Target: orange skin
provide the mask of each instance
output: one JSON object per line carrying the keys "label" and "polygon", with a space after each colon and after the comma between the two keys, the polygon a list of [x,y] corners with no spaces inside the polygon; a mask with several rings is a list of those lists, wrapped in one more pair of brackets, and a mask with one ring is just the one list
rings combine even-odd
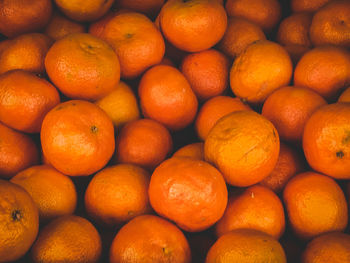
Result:
{"label": "orange skin", "polygon": [[30,195],[38,208],[40,222],[47,222],[57,217],[74,213],[77,203],[77,194],[74,183],[72,181],[68,176],[64,175],[48,165],[39,165],[37,166],[33,166],[24,170],[12,177],[11,182],[23,187]]}
{"label": "orange skin", "polygon": [[174,225],[166,220],[154,215],[144,215],[142,216],[138,216],[122,227],[113,240],[110,250],[109,258],[111,263],[128,262],[146,262],[144,263],[159,262],[186,263],[191,263],[191,251],[187,240],[182,232]]}
{"label": "orange skin", "polygon": [[165,65],[157,65],[150,69],[143,75],[139,84],[138,92],[140,100],[141,109],[144,116],[158,121],[171,130],[180,130],[192,123],[197,113],[198,101],[188,81],[180,71],[173,67]]}
{"label": "orange skin", "polygon": [[9,44],[13,42],[9,39],[5,39],[5,40],[0,41],[0,56],[1,58],[1,53],[11,45]]}
{"label": "orange skin", "polygon": [[[22,70],[16,70],[4,73],[0,77],[0,86],[2,87],[0,91],[0,121],[14,129],[29,133],[35,133],[40,132],[42,121],[47,113],[60,102],[59,94],[55,87],[45,80],[40,78],[33,74]],[[28,89],[28,84],[30,84],[30,89]]]}
{"label": "orange skin", "polygon": [[293,68],[291,60],[286,50],[278,44],[267,40],[260,40],[248,46],[245,51],[238,56],[234,62],[230,72],[230,85],[233,92],[236,96],[242,98],[251,103],[256,104],[262,104],[268,95],[278,88],[289,84],[292,76]]}
{"label": "orange skin", "polygon": [[336,263],[343,263],[349,261],[350,249],[350,235],[344,233],[338,232],[334,232],[332,233],[328,233],[317,237],[307,244],[307,246],[303,253],[302,258],[302,263],[325,263],[329,262]]}
{"label": "orange skin", "polygon": [[175,222],[182,229],[189,232],[198,232],[207,229],[219,220],[223,214],[227,204],[227,190],[225,182],[220,172],[209,164],[203,161],[185,157],[172,157],[159,165],[152,174],[149,190],[149,196],[151,205],[158,214]]}
{"label": "orange skin", "polygon": [[193,158],[199,160],[203,160],[204,162],[204,143],[202,142],[197,142],[199,143],[194,143],[186,145],[183,147],[177,150],[173,155],[173,157],[188,157]]}
{"label": "orange skin", "polygon": [[227,233],[219,238],[210,249],[207,255],[205,263],[219,263],[242,262],[271,262],[286,263],[286,257],[283,249],[280,243],[274,238],[269,235],[262,232],[250,229],[238,229]]}
{"label": "orange skin", "polygon": [[52,221],[44,227],[40,231],[37,239],[31,249],[30,257],[33,263],[46,262],[73,262],[80,263],[89,262],[93,263],[98,262],[100,257],[102,248],[101,241],[99,234],[93,225],[87,219],[73,215],[66,215],[58,218]]}
{"label": "orange skin", "polygon": [[68,17],[76,21],[83,22],[90,22],[98,19],[102,17],[110,9],[113,4],[115,0],[55,0],[55,3],[60,10]]}
{"label": "orange skin", "polygon": [[113,123],[116,128],[120,128],[130,121],[136,120],[140,118],[140,112],[137,99],[132,89],[128,85],[123,82],[119,82],[117,86],[109,93],[105,96],[95,102],[95,104],[105,111],[111,119]]}
{"label": "orange skin", "polygon": [[195,127],[197,134],[200,139],[204,141],[207,137],[211,129],[220,118],[232,112],[236,111],[247,110],[251,110],[249,106],[241,101],[239,98],[234,98],[227,96],[218,96],[213,98],[212,98],[205,102],[199,110],[195,123]]}
{"label": "orange skin", "polygon": [[55,42],[48,52],[45,61],[46,70],[51,80],[63,94],[70,98],[89,100],[97,100],[109,93],[119,83],[120,77],[120,65],[117,55],[109,45],[105,41],[86,33],[71,34]]}
{"label": "orange skin", "polygon": [[19,172],[31,166],[39,163],[39,153],[37,145],[34,142],[31,137],[11,129],[1,123],[0,124],[0,178],[9,179]]}
{"label": "orange skin", "polygon": [[285,229],[285,220],[284,209],[281,201],[277,195],[271,190],[263,186],[256,185],[248,188],[241,194],[232,195],[229,199],[227,207],[223,216],[218,222],[215,229],[218,237],[219,237],[235,229],[253,229],[261,231],[277,239],[281,237]]}
{"label": "orange skin", "polygon": [[172,138],[169,132],[162,124],[150,119],[142,119],[130,122],[123,127],[116,139],[116,153],[115,160],[119,163],[131,163],[142,167],[151,171],[163,161],[168,156],[172,149]]}
{"label": "orange skin", "polygon": [[281,6],[279,0],[227,0],[225,6],[226,11],[228,16],[231,17],[235,16],[245,18],[251,21],[261,27],[265,32],[269,32],[277,25],[281,18]]}
{"label": "orange skin", "polygon": [[101,29],[100,37],[109,43],[113,48],[117,54],[121,65],[121,76],[128,79],[138,77],[148,68],[160,62],[164,56],[165,48],[164,40],[161,33],[150,19],[140,13],[128,12],[121,12],[115,14],[113,18],[106,18],[106,21],[102,25],[104,24],[104,29]]}
{"label": "orange skin", "polygon": [[129,164],[119,164],[119,165],[107,167],[102,170],[93,177],[88,186],[85,193],[85,207],[89,216],[102,225],[112,227],[128,221],[136,216],[151,212],[148,196],[148,189],[150,178],[150,174],[145,170],[137,166]]}
{"label": "orange skin", "polygon": [[37,236],[39,227],[39,219],[38,210],[34,202],[28,193],[23,188],[5,180],[0,180],[0,211],[1,209],[0,218],[0,262],[12,262],[22,257],[30,248]]}
{"label": "orange skin", "polygon": [[331,1],[332,0],[291,0],[290,2],[291,6],[291,10],[294,12],[314,12],[316,11],[327,3]]}
{"label": "orange skin", "polygon": [[205,141],[204,148],[205,160],[213,164],[223,175],[227,183],[234,186],[245,187],[255,184],[267,177],[273,170],[278,160],[280,146],[278,133],[273,124],[261,115],[253,111],[235,111],[221,118],[210,131]]}
{"label": "orange skin", "polygon": [[291,226],[296,236],[302,239],[310,239],[327,232],[338,231],[344,231],[348,222],[348,209],[346,200],[343,191],[335,181],[330,177],[313,172],[306,172],[294,176],[287,184],[283,192],[283,198]]}
{"label": "orange skin", "polygon": [[303,161],[300,156],[300,153],[293,148],[282,142],[281,141],[280,146],[279,158],[276,165],[273,171],[259,183],[259,184],[268,188],[277,193],[281,192],[284,188],[288,181],[296,174],[304,171],[304,165]]}
{"label": "orange skin", "polygon": [[350,115],[350,103],[337,103],[324,106],[315,111],[308,120],[305,126],[303,136],[303,148],[305,156],[309,164],[314,170],[325,174],[337,179],[350,179],[350,125],[349,121]]}
{"label": "orange skin", "polygon": [[218,48],[228,56],[234,58],[241,54],[247,47],[249,45],[259,40],[265,40],[266,38],[264,33],[260,27],[254,23],[250,21],[240,17],[231,17],[228,19],[228,23],[226,31],[218,46]]}
{"label": "orange skin", "polygon": [[71,100],[66,102],[59,104],[46,115],[42,125],[41,134],[41,141],[43,153],[49,162],[59,171],[67,175],[74,176],[85,176],[94,173],[106,165],[113,153],[115,148],[114,130],[113,123],[104,111],[94,104],[85,101]]}
{"label": "orange skin", "polygon": [[325,45],[327,44],[350,48],[350,2],[347,0],[334,0],[336,1],[331,1],[316,12],[313,17],[312,22],[310,29],[310,38],[312,43],[316,46]]}
{"label": "orange skin", "polygon": [[350,102],[350,87],[347,87],[349,88],[345,89],[339,97],[338,100],[338,102]]}
{"label": "orange skin", "polygon": [[89,27],[88,32],[89,33],[97,37],[101,37],[105,28],[105,27],[110,20],[116,15],[116,12],[109,11],[109,12],[104,15],[103,17],[98,20],[94,22],[90,23]]}
{"label": "orange skin", "polygon": [[45,26],[48,22],[52,14],[52,0],[35,0],[31,1],[15,0],[2,0],[0,8],[0,33],[10,38],[26,33],[37,31]]}
{"label": "orange skin", "polygon": [[284,46],[285,50],[289,53],[290,56],[294,66],[298,63],[302,56],[312,48],[310,48],[305,46],[297,45],[286,45],[288,46]]}
{"label": "orange skin", "polygon": [[15,69],[21,69],[29,71],[35,73],[39,73],[41,74],[45,72],[45,68],[44,61],[46,55],[49,49],[53,42],[51,38],[43,34],[35,33],[31,33],[29,34],[25,34],[17,37],[11,41],[7,48],[3,50],[0,54],[0,74]]}
{"label": "orange skin", "polygon": [[86,32],[86,29],[84,25],[80,23],[71,20],[57,12],[55,12],[52,17],[48,24],[47,24],[45,28],[44,33],[50,37],[55,40],[59,40],[67,35],[74,33],[82,33]]}
{"label": "orange skin", "polygon": [[264,116],[272,122],[276,128],[282,140],[300,143],[302,139],[305,123],[315,110],[322,106],[327,104],[324,98],[314,91],[310,89],[302,87],[286,86],[278,89],[268,96],[263,105],[262,114]]}
{"label": "orange skin", "polygon": [[123,8],[128,9],[145,14],[149,17],[155,17],[159,12],[161,8],[164,4],[165,0],[132,0],[134,1],[126,0],[120,0],[116,1],[116,6],[119,8]]}
{"label": "orange skin", "polygon": [[190,52],[196,52],[203,51],[212,47],[223,37],[227,26],[227,16],[224,7],[218,1],[208,0],[204,0],[200,1],[196,0],[190,0],[186,1],[180,0],[168,0],[163,6],[160,12],[160,23],[162,32],[167,40],[176,47],[182,50]]}
{"label": "orange skin", "polygon": [[324,46],[320,47],[316,47],[305,53],[299,61],[295,68],[294,75],[294,85],[297,86],[307,87],[314,90],[326,99],[331,100],[338,96],[341,90],[342,89],[350,85],[350,53],[346,50],[339,47],[331,46]]}
{"label": "orange skin", "polygon": [[228,78],[230,62],[226,56],[220,52],[214,49],[209,49],[201,52],[189,54],[183,60],[180,69],[189,82],[193,90],[197,97],[200,101],[204,101],[215,96],[221,95],[226,89],[228,85]]}

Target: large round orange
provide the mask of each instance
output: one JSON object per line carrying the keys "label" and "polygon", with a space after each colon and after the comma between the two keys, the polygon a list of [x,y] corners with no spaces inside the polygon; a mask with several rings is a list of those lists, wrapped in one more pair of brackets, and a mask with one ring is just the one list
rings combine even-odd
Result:
{"label": "large round orange", "polygon": [[350,257],[349,259],[350,251],[350,235],[345,233],[337,232],[330,233],[324,234],[317,237],[307,244],[307,246],[302,255],[302,263],[326,263],[330,262],[335,263],[346,263],[350,262]]}
{"label": "large round orange", "polygon": [[208,135],[211,129],[216,123],[219,119],[228,114],[232,112],[244,110],[250,110],[250,107],[246,104],[242,102],[239,98],[233,98],[229,96],[218,96],[213,98],[212,98],[205,102],[199,110],[196,118],[195,125],[196,132],[199,138],[204,141]]}
{"label": "large round orange", "polygon": [[340,46],[350,48],[350,2],[347,0],[335,0],[331,1],[316,12],[313,17],[312,22],[310,29],[310,38],[312,43],[316,46],[328,44]]}
{"label": "large round orange", "polygon": [[20,258],[29,250],[37,235],[39,227],[39,220],[38,209],[29,194],[22,187],[7,181],[0,179],[0,207],[1,211],[0,216],[0,262],[9,262],[14,261]]}
{"label": "large round orange", "polygon": [[39,163],[39,153],[38,148],[31,137],[11,129],[1,123],[0,124],[0,178],[4,178],[8,179],[12,177],[19,172],[31,166]]}
{"label": "large round orange", "polygon": [[52,12],[52,0],[33,0],[29,1],[17,0],[2,0],[0,7],[0,33],[10,38],[26,33],[33,32],[38,30],[44,27],[48,22],[51,16]]}
{"label": "large round orange", "polygon": [[151,171],[163,161],[170,153],[172,149],[172,138],[170,132],[161,124],[156,121],[149,119],[140,119],[128,123],[122,128],[116,139],[116,156],[115,160],[119,163],[131,163],[142,167]]}
{"label": "large round orange", "polygon": [[85,193],[85,207],[89,216],[102,225],[113,227],[128,221],[136,216],[150,212],[150,208],[148,194],[148,189],[150,178],[150,174],[145,170],[137,166],[129,164],[119,164],[121,165],[110,166],[102,170],[93,177],[88,186]]}
{"label": "large round orange", "polygon": [[227,25],[227,16],[224,7],[218,1],[206,0],[198,1],[190,0],[186,1],[180,0],[168,0],[163,6],[160,12],[160,23],[162,32],[167,40],[177,48],[190,52],[199,52],[213,47],[224,35]]}
{"label": "large round orange", "polygon": [[141,75],[148,68],[159,63],[163,58],[165,51],[165,46],[163,37],[152,21],[143,14],[132,12],[118,12],[111,18],[108,17],[103,28],[99,34],[101,38],[108,42],[113,47],[117,54],[121,65],[121,74],[122,78],[135,78]]}
{"label": "large round orange", "polygon": [[[60,97],[58,92],[54,86],[44,79],[38,77],[32,73],[21,70],[15,70],[4,73],[0,77],[0,121],[12,128],[29,133],[35,133],[40,132],[42,121],[47,113],[60,102]],[[30,90],[28,87],[30,84]]]}
{"label": "large round orange", "polygon": [[317,108],[327,104],[327,103],[323,97],[314,91],[308,88],[302,87],[286,86],[278,89],[268,96],[263,105],[262,114],[274,124],[282,140],[300,143],[302,139],[303,132],[305,124],[308,119]]}
{"label": "large round orange", "polygon": [[231,263],[236,262],[242,263],[265,262],[287,263],[285,253],[280,243],[276,239],[265,233],[256,230],[248,229],[238,229],[227,233],[219,238],[210,249],[207,255],[205,263]]}
{"label": "large round orange", "polygon": [[29,193],[39,210],[39,216],[40,222],[46,222],[63,215],[72,214],[75,210],[77,203],[77,194],[74,183],[72,181],[68,176],[64,175],[48,165],[40,165],[36,166],[33,166],[22,171],[12,177],[11,182],[12,182],[24,188]]}
{"label": "large round orange", "polygon": [[235,193],[229,198],[227,207],[223,216],[218,222],[215,227],[216,233],[219,237],[235,229],[253,229],[261,231],[268,234],[277,239],[281,237],[285,229],[285,220],[284,209],[281,201],[277,195],[271,190],[263,186],[256,185],[246,189],[241,193]]}
{"label": "large round orange", "polygon": [[225,182],[220,172],[209,164],[203,161],[185,157],[172,157],[159,165],[152,174],[149,189],[149,194],[150,202],[154,210],[160,215],[173,221],[181,228],[187,231],[194,232],[198,232],[208,228],[218,221],[222,216],[227,204],[227,190]]}
{"label": "large round orange", "polygon": [[109,254],[111,263],[132,262],[159,263],[163,262],[180,263],[191,263],[191,251],[188,242],[183,234],[176,226],[164,219],[153,215],[144,215],[142,216],[138,216],[122,227],[115,237],[112,243]]}
{"label": "large round orange", "polygon": [[350,116],[350,103],[338,103],[327,105],[320,108],[313,113],[306,123],[303,135],[303,148],[305,156],[310,166],[315,170],[338,179],[350,179],[350,124],[349,120]]}
{"label": "large round orange", "polygon": [[173,67],[165,65],[157,65],[147,71],[140,80],[138,92],[140,99],[141,108],[144,116],[158,121],[163,124],[168,128],[172,130],[179,130],[189,125],[194,119],[197,111],[198,101],[187,80],[180,71]]}
{"label": "large round orange", "polygon": [[291,226],[297,236],[303,239],[310,239],[324,233],[334,231],[344,231],[348,222],[348,209],[346,200],[342,190],[336,182],[330,177],[313,172],[306,172],[297,175],[288,182],[283,193],[283,198],[285,206]]}
{"label": "large round orange", "polygon": [[290,0],[291,10],[296,13],[297,12],[314,12],[316,11],[327,3],[331,1],[332,0]]}
{"label": "large round orange", "polygon": [[66,215],[58,218],[52,221],[43,228],[40,231],[37,239],[31,249],[30,255],[33,263],[46,262],[66,262],[83,263],[87,262],[92,263],[98,263],[100,257],[102,248],[100,236],[95,227],[86,219],[75,215]]}
{"label": "large round orange", "polygon": [[228,16],[233,17],[235,16],[245,18],[251,21],[261,27],[264,31],[268,32],[272,30],[277,24],[281,18],[281,3],[277,0],[227,0],[225,6]]}
{"label": "large round orange", "polygon": [[269,175],[273,171],[278,159],[280,143],[278,133],[276,129],[271,122],[261,115],[253,111],[238,111],[229,114],[221,118],[210,131],[205,141],[204,148],[205,159],[216,166],[222,173],[227,183],[236,186],[245,187],[257,183]]}
{"label": "large round orange", "polygon": [[258,104],[263,102],[269,94],[278,88],[289,84],[292,76],[293,68],[291,60],[286,50],[278,44],[267,40],[260,40],[248,46],[245,51],[238,56],[234,62],[230,72],[230,82],[233,93],[238,97],[242,98],[251,103]]}
{"label": "large round orange", "polygon": [[109,45],[104,41],[87,33],[71,34],[55,42],[48,52],[45,59],[45,65],[47,73],[50,79],[64,95],[70,98],[77,99],[96,100],[104,96],[111,91],[118,83],[120,79],[120,66],[118,56]]}
{"label": "large round orange", "polygon": [[325,98],[331,100],[336,98],[342,89],[350,85],[350,53],[345,49],[333,46],[321,46],[310,50],[303,55],[297,64],[294,71],[294,85],[297,86],[307,87],[314,90]]}
{"label": "large round orange", "polygon": [[214,49],[209,49],[201,52],[193,53],[188,55],[184,58],[180,67],[181,71],[189,82],[198,99],[202,101],[210,98],[216,96],[223,94],[226,89],[228,85],[228,79],[229,69],[230,63],[226,56],[220,52]]}
{"label": "large round orange", "polygon": [[76,176],[89,175],[97,171],[106,165],[113,153],[115,148],[114,129],[112,122],[105,112],[97,106],[89,102],[76,100],[71,100],[58,105],[49,112],[45,117],[42,125],[41,134],[41,141],[43,153],[49,162],[59,171],[67,175]]}

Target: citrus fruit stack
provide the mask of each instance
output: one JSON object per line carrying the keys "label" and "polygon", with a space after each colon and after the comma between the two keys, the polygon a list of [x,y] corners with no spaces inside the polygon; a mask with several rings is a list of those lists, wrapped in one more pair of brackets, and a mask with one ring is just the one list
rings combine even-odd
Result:
{"label": "citrus fruit stack", "polygon": [[350,198],[350,0],[43,0],[0,0],[0,262],[87,262],[138,263],[159,262],[254,263],[259,262],[350,263],[350,239],[348,214]]}

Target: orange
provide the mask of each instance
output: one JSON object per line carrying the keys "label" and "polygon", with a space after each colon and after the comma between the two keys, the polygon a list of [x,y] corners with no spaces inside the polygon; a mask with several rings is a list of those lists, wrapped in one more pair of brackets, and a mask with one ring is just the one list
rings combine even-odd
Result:
{"label": "orange", "polygon": [[229,60],[220,52],[214,49],[209,49],[201,52],[193,53],[188,55],[184,58],[180,67],[181,71],[190,83],[191,87],[199,100],[203,101],[215,96],[221,95],[226,89],[228,85]]}
{"label": "orange", "polygon": [[190,52],[196,52],[203,51],[212,47],[217,44],[224,34],[227,26],[227,16],[224,7],[218,1],[208,0],[202,0],[198,1],[192,0],[185,1],[181,0],[169,0],[163,5],[159,15],[160,15],[160,23],[162,32],[167,40],[176,47],[182,50]]}
{"label": "orange", "polygon": [[25,34],[17,37],[10,42],[7,48],[4,49],[0,54],[0,74],[15,69],[21,69],[29,71],[35,73],[44,73],[45,69],[44,60],[47,52],[52,44],[52,40],[47,36],[43,34],[35,33]]}
{"label": "orange", "polygon": [[202,142],[196,142],[198,143],[194,143],[188,144],[182,147],[176,151],[173,155],[173,157],[188,157],[193,158],[199,160],[204,160],[204,143]]}
{"label": "orange", "polygon": [[316,46],[322,45],[329,44],[350,48],[350,2],[347,0],[336,0],[332,1],[325,5],[316,12],[313,17],[312,22],[310,29],[310,38],[312,43]]}
{"label": "orange", "polygon": [[116,2],[116,6],[123,9],[123,8],[146,14],[147,16],[154,17],[158,14],[161,8],[164,4],[165,0],[132,0],[134,1],[126,0],[119,0],[117,1]]}
{"label": "orange", "polygon": [[45,116],[40,134],[43,153],[49,162],[53,166],[59,171],[67,175],[76,176],[89,175],[97,171],[105,166],[113,154],[115,147],[114,132],[113,123],[104,111],[94,104],[85,101],[71,100],[60,104],[55,107]]}
{"label": "orange", "polygon": [[149,119],[142,119],[130,122],[123,127],[116,139],[116,156],[115,160],[120,163],[131,163],[145,168],[151,171],[163,161],[169,154],[172,149],[172,138],[168,130],[161,124],[156,121]]}
{"label": "orange", "polygon": [[277,193],[281,192],[284,188],[287,183],[294,175],[303,171],[304,169],[304,163],[300,153],[295,149],[281,141],[280,146],[280,150],[278,160],[276,165],[272,172],[259,183],[261,185],[269,188],[273,191]]}
{"label": "orange", "polygon": [[321,107],[312,114],[305,126],[303,136],[303,148],[305,156],[310,166],[316,171],[320,172],[338,179],[350,179],[350,125],[349,121],[350,113],[350,104],[340,102]]}
{"label": "orange", "polygon": [[124,262],[133,262],[156,263],[161,262],[184,263],[191,263],[191,251],[187,240],[182,232],[174,225],[166,220],[154,215],[144,215],[142,216],[138,216],[122,227],[115,237],[112,243],[109,254],[111,263]]}
{"label": "orange", "polygon": [[166,65],[174,67],[176,67],[172,60],[170,58],[164,57],[163,58],[159,64]]}
{"label": "orange", "polygon": [[203,161],[185,157],[172,157],[159,165],[152,174],[149,189],[149,196],[151,205],[158,214],[175,222],[178,226],[186,231],[193,232],[198,232],[208,228],[218,221],[222,216],[227,204],[227,190],[225,182],[220,172],[209,164]]}
{"label": "orange", "polygon": [[28,193],[23,188],[5,180],[0,180],[0,207],[1,211],[0,216],[0,262],[8,262],[16,260],[20,258],[29,250],[37,235],[39,226],[39,221],[38,210],[34,202]]}
{"label": "orange", "polygon": [[322,106],[327,104],[324,98],[311,89],[302,87],[286,86],[278,89],[268,96],[263,105],[262,114],[274,124],[279,134],[281,139],[293,142],[301,142],[305,123],[315,110]]}
{"label": "orange", "polygon": [[106,95],[95,102],[95,104],[105,111],[111,119],[113,123],[116,128],[120,128],[127,123],[131,121],[136,120],[140,118],[140,112],[137,99],[133,91],[127,84],[123,82],[119,82],[113,90]]}
{"label": "orange", "polygon": [[63,215],[72,214],[75,210],[77,203],[77,194],[74,183],[72,181],[68,176],[64,175],[48,165],[39,165],[37,166],[33,166],[22,171],[12,177],[11,182],[23,187],[29,193],[39,210],[39,218],[41,222],[46,222]]}
{"label": "orange", "polygon": [[291,6],[291,10],[294,12],[304,12],[304,11],[308,12],[312,12],[316,11],[327,3],[331,1],[332,0],[291,0],[290,2]]}
{"label": "orange", "polygon": [[142,14],[133,12],[121,12],[116,14],[111,18],[107,18],[104,25],[99,34],[99,36],[110,44],[116,52],[120,61],[122,78],[135,78],[141,75],[145,70],[161,61],[164,55],[165,47],[163,36],[151,20]]}
{"label": "orange", "polygon": [[254,23],[244,18],[238,17],[231,17],[228,19],[228,23],[226,31],[218,46],[218,48],[228,56],[234,58],[241,54],[248,46],[256,41],[261,40],[265,40],[266,38],[264,33],[260,27]]}
{"label": "orange", "polygon": [[242,102],[239,98],[233,98],[229,96],[218,96],[213,98],[212,98],[205,102],[199,110],[198,114],[195,121],[195,126],[196,132],[199,138],[204,141],[207,137],[211,129],[220,118],[232,112],[237,111],[246,110],[250,110],[250,107],[246,104]]}
{"label": "orange", "polygon": [[206,263],[229,263],[238,262],[242,263],[265,262],[287,263],[286,258],[283,248],[280,243],[275,239],[269,235],[262,232],[250,229],[238,229],[227,233],[219,238],[210,249],[206,258]]}
{"label": "orange", "polygon": [[101,37],[105,27],[110,20],[115,16],[118,11],[117,12],[111,11],[109,11],[102,17],[98,20],[89,24],[89,26],[88,33],[89,33],[97,37]]}
{"label": "orange", "polygon": [[86,30],[84,25],[77,22],[71,20],[57,12],[55,12],[52,17],[48,24],[46,26],[44,31],[46,35],[50,37],[55,40],[59,40],[67,35],[74,33],[84,33]]}
{"label": "orange", "polygon": [[120,66],[118,58],[116,54],[110,46],[104,41],[87,33],[71,34],[55,42],[48,52],[45,59],[45,65],[47,73],[50,79],[64,95],[70,98],[90,100],[97,100],[109,93],[119,83],[120,77]]}
{"label": "orange", "polygon": [[259,26],[266,32],[270,31],[277,25],[281,18],[281,3],[277,0],[227,0],[225,6],[227,14],[231,17],[235,16],[245,18],[251,21]]}
{"label": "orange", "polygon": [[236,96],[244,99],[250,103],[259,104],[263,102],[270,93],[282,86],[288,85],[292,76],[293,66],[288,53],[283,47],[276,43],[266,40],[261,40],[249,45],[244,52],[240,54],[234,62],[230,72],[230,83],[232,91]]}
{"label": "orange", "polygon": [[179,130],[189,125],[194,119],[197,112],[198,102],[196,97],[188,81],[180,71],[173,67],[165,65],[157,65],[148,70],[142,77],[140,82],[138,91],[142,112],[144,116],[158,121],[171,130]]}
{"label": "orange", "polygon": [[99,234],[93,225],[87,219],[73,215],[66,215],[58,218],[52,221],[40,231],[37,239],[31,249],[31,258],[33,263],[44,262],[71,262],[80,263],[89,262],[93,263],[98,262],[101,254],[101,239]]}
{"label": "orange", "polygon": [[[60,102],[59,94],[55,87],[53,86],[47,81],[38,77],[32,73],[21,70],[13,70],[0,75],[0,121],[12,128],[29,133],[35,133],[40,132],[42,121],[47,113]],[[28,87],[30,84],[30,90]]]}
{"label": "orange", "polygon": [[311,49],[311,48],[305,46],[297,45],[286,45],[288,46],[284,46],[285,50],[288,52],[290,56],[294,66],[297,64],[300,59],[305,53]]}
{"label": "orange", "polygon": [[314,90],[325,98],[331,100],[338,96],[341,90],[350,85],[350,53],[346,50],[339,47],[331,46],[323,46],[314,48],[303,55],[295,67],[294,76],[294,86],[300,86],[307,87]]}
{"label": "orange", "polygon": [[348,209],[346,200],[343,191],[335,181],[329,177],[313,172],[306,172],[294,176],[287,184],[283,192],[283,198],[285,206],[291,226],[297,236],[303,239],[310,239],[324,233],[334,231],[342,231],[346,228],[348,221]]}
{"label": "orange", "polygon": [[253,229],[261,231],[277,239],[281,237],[285,229],[285,217],[282,203],[277,195],[271,190],[263,186],[256,185],[246,189],[241,193],[237,193],[230,196],[227,207],[223,216],[216,225],[216,233],[219,237],[235,229]]}
{"label": "orange", "polygon": [[269,175],[273,170],[278,160],[280,143],[278,133],[273,124],[261,115],[253,111],[237,111],[229,114],[221,118],[210,131],[205,141],[204,148],[205,160],[213,164],[223,175],[227,183],[234,186],[245,187],[257,183]]}
{"label": "orange", "polygon": [[26,33],[37,31],[45,26],[48,22],[51,16],[52,12],[52,0],[33,0],[29,1],[15,0],[2,0],[0,7],[0,33],[10,38],[12,38],[21,34]]}
{"label": "orange", "polygon": [[12,42],[11,39],[4,39],[6,40],[1,40],[0,43],[0,56],[1,58],[1,53],[6,49],[9,47]]}
{"label": "orange", "polygon": [[1,123],[0,124],[0,178],[8,179],[12,177],[17,173],[31,166],[39,163],[39,153],[38,148],[32,138],[27,135],[21,133],[11,129]]}
{"label": "orange", "polygon": [[335,263],[346,263],[350,262],[350,235],[338,232],[334,232],[332,233],[328,233],[317,237],[307,244],[307,246],[303,253],[302,258],[302,263],[326,263],[330,262]]}
{"label": "orange", "polygon": [[350,102],[350,86],[346,89],[345,89],[339,97],[338,100],[338,102]]}
{"label": "orange", "polygon": [[98,19],[108,12],[115,0],[54,0],[57,6],[65,15],[74,20],[84,22],[90,22]]}
{"label": "orange", "polygon": [[118,164],[120,165],[110,166],[105,168],[95,175],[90,182],[85,193],[85,207],[89,216],[99,223],[103,225],[112,227],[128,221],[136,216],[150,212],[150,208],[148,194],[148,189],[150,178],[150,174],[145,170],[135,165],[127,164]]}

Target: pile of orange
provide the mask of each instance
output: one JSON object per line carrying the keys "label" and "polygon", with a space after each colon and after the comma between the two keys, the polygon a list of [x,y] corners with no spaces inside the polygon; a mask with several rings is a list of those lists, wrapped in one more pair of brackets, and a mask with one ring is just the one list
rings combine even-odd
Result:
{"label": "pile of orange", "polygon": [[0,0],[0,262],[133,263],[267,263],[350,263],[349,205],[350,201],[350,0],[19,0]]}

